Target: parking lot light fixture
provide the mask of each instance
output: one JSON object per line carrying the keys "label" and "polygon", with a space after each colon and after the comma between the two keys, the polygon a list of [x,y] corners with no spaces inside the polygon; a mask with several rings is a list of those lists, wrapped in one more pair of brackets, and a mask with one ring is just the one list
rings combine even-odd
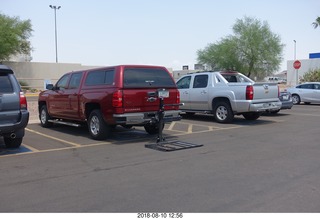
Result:
{"label": "parking lot light fixture", "polygon": [[58,63],[58,58],[57,43],[57,27],[56,14],[56,10],[58,10],[62,7],[60,6],[56,6],[50,5],[48,6],[52,9],[54,9],[54,13],[55,27],[55,42],[56,58],[56,63]]}

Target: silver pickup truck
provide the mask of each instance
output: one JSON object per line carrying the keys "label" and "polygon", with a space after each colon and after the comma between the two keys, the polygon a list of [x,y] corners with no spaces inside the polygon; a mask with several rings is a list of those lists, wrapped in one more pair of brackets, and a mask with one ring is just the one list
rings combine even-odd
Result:
{"label": "silver pickup truck", "polygon": [[209,113],[213,114],[217,122],[222,123],[229,123],[233,121],[234,115],[243,115],[246,120],[255,120],[259,118],[262,112],[269,111],[275,111],[280,109],[282,104],[278,97],[279,95],[279,89],[276,83],[257,83],[239,72],[228,72],[205,72],[189,74],[182,77],[177,81],[177,86],[180,92],[180,101],[185,104],[179,108],[187,114],[202,113]]}

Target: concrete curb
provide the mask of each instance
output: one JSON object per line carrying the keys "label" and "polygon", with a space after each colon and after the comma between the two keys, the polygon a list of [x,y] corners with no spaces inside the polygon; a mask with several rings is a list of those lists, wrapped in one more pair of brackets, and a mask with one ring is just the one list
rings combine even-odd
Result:
{"label": "concrete curb", "polygon": [[25,96],[28,97],[38,97],[39,93],[25,93]]}

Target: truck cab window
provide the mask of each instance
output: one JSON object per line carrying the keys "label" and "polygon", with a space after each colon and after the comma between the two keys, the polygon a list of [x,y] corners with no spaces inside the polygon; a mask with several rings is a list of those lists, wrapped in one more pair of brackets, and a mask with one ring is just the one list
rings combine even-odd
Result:
{"label": "truck cab window", "polygon": [[194,83],[193,88],[203,88],[207,87],[208,81],[208,75],[198,75],[200,76],[196,76],[194,80]]}
{"label": "truck cab window", "polygon": [[63,90],[66,89],[68,84],[67,84],[69,80],[70,76],[70,74],[68,74],[64,76],[57,82],[56,86],[59,90]]}
{"label": "truck cab window", "polygon": [[70,80],[69,89],[75,89],[79,87],[81,80],[82,76],[82,72],[78,73],[73,73]]}
{"label": "truck cab window", "polygon": [[177,82],[177,85],[178,89],[186,89],[190,88],[190,86],[191,76],[188,76],[181,79],[181,80]]}

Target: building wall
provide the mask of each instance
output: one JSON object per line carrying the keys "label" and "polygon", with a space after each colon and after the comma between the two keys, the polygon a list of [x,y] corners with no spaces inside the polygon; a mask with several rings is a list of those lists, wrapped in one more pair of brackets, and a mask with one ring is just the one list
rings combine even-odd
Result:
{"label": "building wall", "polygon": [[[80,64],[74,63],[53,63],[31,62],[21,62],[7,61],[3,61],[2,64],[6,65],[13,69],[18,80],[28,83],[28,87],[39,90],[45,90],[45,84],[49,81],[54,84],[55,84],[60,77],[64,74],[69,72],[90,69],[104,66],[85,66]],[[167,68],[172,75],[172,71],[173,72],[171,68]]]}
{"label": "building wall", "polygon": [[[64,73],[75,71],[88,69],[95,68],[103,66],[88,66],[82,65],[78,63],[51,63],[29,62],[23,62],[3,61],[2,64],[6,65],[13,69],[19,81],[24,81],[31,87],[39,90],[43,90],[45,81],[51,81],[51,83],[55,83]],[[289,60],[287,63],[287,85],[292,86],[297,84],[296,76],[298,71],[299,79],[307,72],[315,69],[320,68],[320,58],[315,58],[313,59],[308,59],[300,60],[301,64],[301,68],[297,71],[293,68],[293,64],[294,60]],[[174,71],[168,67],[169,72],[172,73],[174,79],[177,80],[182,76],[189,73],[197,72],[197,70],[186,70]]]}
{"label": "building wall", "polygon": [[6,65],[13,69],[18,80],[25,82],[30,86],[28,87],[34,88],[40,90],[44,90],[44,81],[50,81],[54,83],[65,73],[79,70],[83,70],[98,67],[100,66],[84,66],[80,64],[56,63],[50,63],[28,62],[21,62],[3,61],[2,64]]}
{"label": "building wall", "polygon": [[181,77],[187,74],[194,73],[194,72],[198,72],[198,70],[176,70],[172,72],[174,80],[176,81]]}
{"label": "building wall", "polygon": [[[291,60],[287,61],[287,84],[291,86],[293,86],[299,83],[299,78],[303,77],[303,75],[307,72],[311,70],[320,69],[320,58],[315,58],[313,59],[308,59],[298,60],[301,62],[301,66],[299,70],[294,69],[293,65],[294,61],[295,60]],[[298,76],[298,82],[297,79],[297,74]]]}

